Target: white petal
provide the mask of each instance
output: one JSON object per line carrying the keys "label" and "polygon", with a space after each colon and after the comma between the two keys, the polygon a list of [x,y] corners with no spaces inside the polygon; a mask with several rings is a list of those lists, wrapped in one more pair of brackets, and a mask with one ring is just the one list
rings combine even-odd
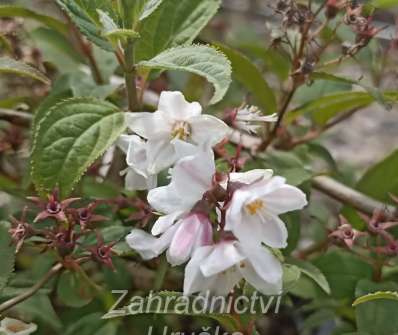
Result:
{"label": "white petal", "polygon": [[191,117],[197,116],[201,114],[202,108],[198,102],[194,102],[190,103],[186,101],[184,96],[181,92],[175,91],[163,91],[160,96],[159,100],[158,111],[167,116],[177,121],[185,120]]}
{"label": "white petal", "polygon": [[276,215],[277,215],[291,211],[301,209],[307,205],[306,195],[301,190],[296,187],[289,185],[284,185],[262,197],[265,203],[266,210]]}
{"label": "white petal", "polygon": [[235,236],[243,243],[258,243],[256,244],[264,243],[273,248],[285,248],[287,244],[287,239],[288,233],[285,225],[278,217],[270,215],[266,217],[262,214],[261,216],[257,214],[253,215],[244,214],[240,223],[235,225],[232,230]]}
{"label": "white petal", "polygon": [[230,173],[230,181],[233,182],[238,182],[246,184],[251,184],[258,181],[263,181],[267,180],[272,177],[273,173],[273,170],[269,169],[255,169],[245,172],[234,173]]}
{"label": "white petal", "polygon": [[122,134],[124,135],[120,135],[117,141],[117,146],[126,154],[128,150],[132,136],[134,136],[135,135],[130,135]]}
{"label": "white petal", "polygon": [[164,186],[160,187],[150,190],[148,194],[147,199],[152,208],[162,213],[169,214],[180,211],[187,211],[192,209],[184,203],[177,192],[174,185],[170,184],[168,186]]}
{"label": "white petal", "polygon": [[157,180],[156,174],[148,177],[144,176],[136,171],[134,168],[128,168],[124,171],[127,171],[125,179],[125,188],[130,191],[139,190],[147,190],[152,188],[156,186]]}
{"label": "white petal", "polygon": [[177,160],[188,156],[192,156],[197,154],[202,150],[199,146],[191,144],[191,143],[176,138],[171,141],[171,142],[174,146],[174,147],[176,154]]}
{"label": "white petal", "polygon": [[254,198],[260,198],[269,193],[274,191],[278,189],[284,185],[286,185],[286,179],[282,177],[278,176],[275,176],[267,180],[262,180],[247,187],[243,188],[252,194]]}
{"label": "white petal", "polygon": [[184,201],[189,202],[193,205],[198,201],[202,199],[204,193],[211,188],[212,184],[213,176],[215,173],[214,153],[210,150],[200,152],[194,156],[189,156],[179,160],[173,169],[172,174],[172,182],[175,186],[176,190]]}
{"label": "white petal", "polygon": [[257,274],[260,277],[265,281],[272,284],[277,284],[281,282],[283,273],[282,266],[280,262],[269,250],[264,247],[260,245],[254,245],[244,244],[240,243],[240,244],[236,246],[240,249],[243,254],[247,256],[247,261],[250,263]]}
{"label": "white petal", "polygon": [[281,294],[282,290],[282,279],[275,283],[270,283],[266,281],[261,277],[259,275],[254,268],[249,262],[244,262],[239,269],[242,275],[245,279],[249,283],[260,292],[266,295],[277,295]]}
{"label": "white petal", "polygon": [[184,290],[183,288],[184,295],[189,295],[193,293],[206,290],[206,286],[208,283],[207,279],[204,277],[200,269],[200,265],[202,264],[203,260],[205,260],[213,250],[213,246],[207,246],[196,249],[191,259],[188,263],[185,268],[184,283]]}
{"label": "white petal", "polygon": [[126,113],[126,122],[128,127],[133,131],[142,137],[148,139],[159,138],[163,138],[168,137],[170,133],[172,128],[172,124],[166,119],[162,113],[156,112],[152,113],[146,112],[139,113]]}
{"label": "white petal", "polygon": [[160,139],[148,140],[147,145],[147,151],[148,169],[147,167],[149,173],[154,174],[159,172],[169,167],[174,164],[177,158],[174,148],[173,144],[169,140],[171,139],[167,138],[165,139]]}
{"label": "white petal", "polygon": [[232,267],[226,271],[207,278],[210,282],[208,284],[207,288],[210,292],[212,294],[217,297],[218,296],[224,296],[228,294],[238,283],[242,278],[242,274],[238,271],[236,267]]}
{"label": "white petal", "polygon": [[169,246],[174,235],[175,229],[176,227],[173,226],[162,235],[158,238],[154,237],[142,230],[138,229],[133,229],[130,234],[126,236],[126,241],[129,246],[140,254],[142,258],[146,260],[154,258],[161,254]]}
{"label": "white petal", "polygon": [[130,136],[129,137],[129,144],[128,149],[126,153],[126,161],[129,166],[144,166],[147,160],[147,155],[146,148],[147,150],[146,142],[138,136],[134,135]]}
{"label": "white petal", "polygon": [[246,257],[239,252],[239,251],[235,246],[234,242],[221,242],[216,244],[213,250],[206,260],[204,260],[200,267],[202,272],[205,277],[209,277],[216,274],[220,273],[230,268],[241,261]]}
{"label": "white petal", "polygon": [[189,119],[188,121],[191,126],[192,132],[192,138],[193,142],[199,145],[203,144],[208,143],[212,146],[218,143],[223,139],[228,136],[231,130],[223,121],[211,115],[202,115],[197,117]]}
{"label": "white petal", "polygon": [[232,200],[226,212],[226,219],[225,230],[230,231],[234,229],[234,227],[242,223],[243,207],[247,201],[251,197],[250,193],[243,190],[238,190],[234,192]]}
{"label": "white petal", "polygon": [[154,224],[152,228],[151,233],[155,236],[156,236],[163,233],[170,227],[174,224],[174,222],[184,213],[181,211],[177,211],[170,214],[159,217]]}

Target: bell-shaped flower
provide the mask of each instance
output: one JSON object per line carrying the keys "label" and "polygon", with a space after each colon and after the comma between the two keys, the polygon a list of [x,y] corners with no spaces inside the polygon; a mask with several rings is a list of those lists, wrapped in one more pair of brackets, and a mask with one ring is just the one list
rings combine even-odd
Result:
{"label": "bell-shaped flower", "polygon": [[236,240],[230,240],[228,241],[222,241],[216,244],[199,248],[195,251],[191,259],[185,268],[184,289],[184,294],[188,295],[199,292],[204,293],[208,292],[213,295],[219,296],[223,296],[228,294],[242,278],[243,278],[261,293],[269,295],[273,295],[280,294],[282,289],[282,266],[278,259],[267,249],[260,245],[248,244],[244,244]]}
{"label": "bell-shaped flower", "polygon": [[268,246],[274,248],[282,248],[286,247],[288,233],[285,224],[279,217],[280,214],[300,209],[307,205],[306,195],[299,189],[293,186],[287,184],[284,178],[277,176],[265,175],[258,181],[247,185],[247,175],[243,174],[241,179],[237,173],[234,177],[235,182],[242,182],[243,186],[239,187],[233,194],[231,202],[226,212],[226,221],[225,230],[230,231],[240,240],[245,243],[251,243],[259,244],[264,243]]}
{"label": "bell-shaped flower", "polygon": [[149,162],[148,171],[153,174],[171,166],[179,159],[175,146],[175,138],[197,146],[202,146],[205,142],[212,146],[218,143],[229,133],[230,129],[224,122],[213,116],[209,115],[202,115],[202,110],[201,105],[197,102],[188,103],[181,92],[177,92],[163,91],[160,96],[157,112],[151,113],[147,112],[137,113],[128,113],[126,118],[128,127],[137,134],[147,140],[147,158]]}
{"label": "bell-shaped flower", "polygon": [[159,218],[153,227],[152,234],[157,235],[163,232],[179,217],[190,212],[193,207],[201,200],[206,192],[212,188],[213,182],[213,177],[216,172],[214,158],[214,152],[210,149],[201,149],[194,155],[185,157],[179,160],[172,170],[171,175],[171,181],[169,185],[153,189],[149,191],[147,199],[150,205],[157,211],[167,215]]}
{"label": "bell-shaped flower", "polygon": [[213,240],[213,232],[211,223],[208,217],[201,213],[192,213],[182,218],[172,225],[166,228],[159,238],[138,229],[134,229],[126,238],[128,245],[139,253],[143,259],[147,260],[157,257],[167,249],[167,259],[170,264],[175,265],[179,265],[187,261],[190,257],[195,249],[199,247],[211,244]]}
{"label": "bell-shaped flower", "polygon": [[121,135],[118,141],[118,145],[126,155],[126,162],[129,167],[120,173],[126,175],[125,180],[125,188],[128,190],[145,190],[154,188],[157,184],[157,175],[149,172],[148,169],[148,161],[147,142],[135,135]]}
{"label": "bell-shaped flower", "polygon": [[193,251],[196,247],[209,244],[212,240],[212,227],[208,216],[193,208],[200,202],[207,191],[212,188],[215,171],[214,155],[211,149],[202,149],[192,156],[187,156],[178,161],[171,173],[171,181],[169,185],[152,189],[148,194],[148,202],[155,210],[164,214],[157,220],[152,228],[152,235],[137,229],[133,230],[126,239],[130,247],[138,251],[144,259],[150,259],[156,257],[168,248],[167,258],[172,265],[181,264],[188,260]]}
{"label": "bell-shaped flower", "polygon": [[0,334],[9,335],[28,335],[33,333],[37,331],[37,325],[33,323],[26,323],[17,319],[10,318],[6,317],[0,323]]}

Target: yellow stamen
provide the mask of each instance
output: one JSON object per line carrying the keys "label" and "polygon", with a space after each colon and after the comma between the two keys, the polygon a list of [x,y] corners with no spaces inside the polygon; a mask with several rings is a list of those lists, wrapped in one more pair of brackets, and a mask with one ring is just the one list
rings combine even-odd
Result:
{"label": "yellow stamen", "polygon": [[264,207],[264,203],[262,200],[258,199],[256,200],[255,200],[245,206],[246,209],[250,215],[254,215],[260,210]]}
{"label": "yellow stamen", "polygon": [[174,124],[171,132],[171,136],[173,139],[176,138],[183,140],[187,140],[190,137],[191,133],[191,128],[189,124],[187,122],[183,121],[179,121]]}

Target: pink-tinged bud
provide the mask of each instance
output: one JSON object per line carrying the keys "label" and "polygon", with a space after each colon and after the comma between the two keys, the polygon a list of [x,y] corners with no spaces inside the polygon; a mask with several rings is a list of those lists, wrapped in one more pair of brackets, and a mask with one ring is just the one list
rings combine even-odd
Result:
{"label": "pink-tinged bud", "polygon": [[377,247],[376,250],[377,253],[382,254],[389,256],[394,256],[398,255],[398,241],[392,240],[385,246],[381,247]]}
{"label": "pink-tinged bud", "polygon": [[213,229],[209,218],[206,214],[200,213],[192,213],[181,220],[180,224],[171,242],[168,252],[168,258],[172,263],[181,264],[186,261],[197,247],[211,245],[213,242]]}
{"label": "pink-tinged bud", "polygon": [[18,253],[22,246],[26,238],[27,238],[32,235],[33,229],[30,224],[26,222],[26,216],[27,208],[26,206],[23,210],[23,211],[19,220],[13,217],[11,217],[11,227],[9,230],[9,232],[13,241],[16,245],[16,253]]}
{"label": "pink-tinged bud", "polygon": [[334,238],[343,242],[347,247],[351,249],[353,247],[355,242],[359,237],[368,235],[365,232],[361,232],[353,228],[343,216],[340,216],[340,221],[339,226],[336,230],[329,234],[329,237]]}
{"label": "pink-tinged bud", "polygon": [[51,245],[53,247],[58,251],[59,255],[63,258],[72,253],[73,253],[74,249],[75,249],[78,236],[73,230],[69,229],[62,229],[57,232],[52,234],[51,233],[52,237],[50,239],[52,240]]}

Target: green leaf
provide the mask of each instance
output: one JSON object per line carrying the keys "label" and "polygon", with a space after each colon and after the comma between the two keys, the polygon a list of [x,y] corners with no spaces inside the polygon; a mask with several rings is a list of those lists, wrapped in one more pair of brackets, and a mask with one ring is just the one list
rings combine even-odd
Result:
{"label": "green leaf", "polygon": [[370,279],[372,275],[372,267],[367,263],[355,256],[347,252],[339,251],[332,251],[321,256],[314,261],[315,266],[324,274],[327,279],[330,286],[332,296],[341,299],[349,299],[354,297],[355,288],[357,283],[360,279],[366,278]]}
{"label": "green leaf", "polygon": [[22,62],[13,59],[8,57],[0,57],[0,73],[11,73],[16,74],[22,76],[26,76],[40,81],[46,84],[50,84],[50,80],[42,73],[36,69]]}
{"label": "green leaf", "polygon": [[76,183],[89,166],[111,145],[124,130],[124,114],[115,106],[109,103],[91,98],[73,98],[60,103],[51,108],[39,123],[35,134],[32,155],[32,177],[37,189],[41,192],[47,192],[57,186],[61,189],[61,195],[65,196],[70,193]]}
{"label": "green leaf", "polygon": [[398,6],[398,0],[373,0],[372,3],[373,6],[377,8],[389,8]]}
{"label": "green leaf", "polygon": [[140,15],[139,20],[141,21],[148,17],[149,16],[159,7],[163,0],[147,0]]}
{"label": "green leaf", "polygon": [[84,306],[91,302],[94,297],[95,293],[93,289],[81,276],[78,272],[65,271],[60,275],[57,285],[57,295],[61,303],[69,307],[79,308]]}
{"label": "green leaf", "polygon": [[389,192],[398,196],[398,150],[396,150],[384,159],[373,166],[364,174],[358,182],[356,188],[360,191],[372,197],[381,201],[390,201]]}
{"label": "green leaf", "polygon": [[29,18],[37,21],[65,35],[68,31],[66,24],[52,17],[45,15],[40,14],[34,11],[27,8],[18,6],[10,5],[0,5],[0,17],[18,17]]}
{"label": "green leaf", "polygon": [[259,106],[266,114],[271,114],[275,112],[277,107],[275,95],[258,68],[243,54],[224,45],[218,44],[217,46],[227,56],[231,63],[234,77],[246,87],[253,96],[255,104]]}
{"label": "green leaf", "polygon": [[90,17],[89,12],[92,16],[94,14],[90,11],[86,11],[83,7],[79,6],[77,2],[73,0],[57,0],[57,2],[65,11],[74,23],[79,29],[90,41],[94,43],[101,48],[108,51],[114,51],[112,46],[107,39],[102,36],[102,32],[101,28],[98,23],[94,21],[93,16]]}
{"label": "green leaf", "polygon": [[288,264],[283,264],[283,293],[287,293],[295,287],[301,276],[301,271],[296,265]]}
{"label": "green leaf", "polygon": [[353,302],[352,306],[355,307],[361,304],[377,300],[393,300],[398,301],[398,292],[394,291],[377,291],[379,292],[371,293],[367,294],[358,298]]}
{"label": "green leaf", "polygon": [[[360,332],[366,332],[372,335],[386,335],[397,334],[398,330],[398,320],[396,317],[396,312],[398,308],[398,303],[397,299],[391,300],[380,299],[371,301],[358,305],[355,310],[356,314],[357,327]],[[358,282],[356,289],[356,297],[361,297],[367,294],[382,291],[398,291],[398,285],[394,282],[375,283],[365,279]]]}
{"label": "green leaf", "polygon": [[101,313],[92,313],[87,315],[83,315],[75,321],[70,323],[64,330],[62,333],[65,335],[77,335],[75,334],[84,335],[90,335],[94,334],[99,335],[117,335],[117,323],[111,323],[101,320]]}
{"label": "green leaf", "polygon": [[213,104],[221,100],[225,94],[231,82],[231,67],[227,58],[221,53],[215,49],[208,46],[200,45],[194,45],[190,46],[172,48],[165,51],[148,61],[143,61],[138,64],[139,66],[151,69],[170,70],[177,70],[190,72],[204,77],[212,84],[214,85],[215,91],[210,103]]}
{"label": "green leaf", "polygon": [[[298,116],[307,113],[314,119],[314,121],[320,125],[325,125],[329,120],[337,115],[337,114],[347,112],[359,108],[363,108],[370,105],[375,99],[374,95],[367,92],[342,92],[324,96],[312,101],[308,102],[289,113],[287,120],[291,122]],[[386,92],[384,95],[384,99],[389,102],[396,102],[398,98],[397,92]]]}
{"label": "green leaf", "polygon": [[310,278],[315,282],[322,288],[325,293],[330,294],[331,292],[328,281],[327,280],[324,274],[315,266],[312,263],[296,259],[290,258],[288,259],[289,263],[295,265],[299,268],[301,272]]}
{"label": "green leaf", "polygon": [[0,266],[1,270],[0,275],[0,294],[7,284],[9,278],[14,271],[15,253],[15,247],[11,243],[11,237],[6,226],[0,223]]}
{"label": "green leaf", "polygon": [[151,59],[164,50],[175,46],[191,44],[199,33],[216,13],[221,3],[221,0],[163,0],[162,2],[152,14],[144,19],[140,24],[140,31],[141,39],[137,41],[135,46],[136,50],[136,58],[138,61]]}

